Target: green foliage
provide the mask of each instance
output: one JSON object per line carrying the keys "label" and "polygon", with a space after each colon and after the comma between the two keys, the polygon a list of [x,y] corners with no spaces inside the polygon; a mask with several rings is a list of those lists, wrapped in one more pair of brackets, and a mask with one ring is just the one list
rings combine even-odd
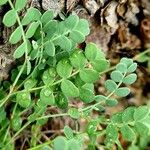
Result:
{"label": "green foliage", "polygon": [[[4,25],[8,27],[15,25],[15,29],[9,37],[10,44],[17,44],[13,56],[16,61],[16,67],[11,72],[10,81],[3,81],[0,88],[0,148],[9,149],[14,149],[15,139],[30,124],[31,128],[26,129],[34,135],[28,141],[29,145],[33,146],[33,149],[76,150],[83,150],[84,140],[87,135],[90,139],[87,145],[88,149],[95,149],[98,144],[96,139],[100,137],[105,138],[105,145],[107,149],[112,149],[111,145],[116,144],[121,150],[121,145],[119,142],[119,134],[121,133],[124,139],[130,142],[134,141],[138,135],[150,134],[150,112],[148,106],[134,107],[130,107],[121,112],[114,114],[109,118],[101,113],[108,107],[113,107],[118,104],[117,97],[125,97],[130,93],[130,89],[126,86],[135,82],[137,78],[136,72],[137,64],[132,59],[126,58],[122,58],[115,68],[110,74],[110,78],[103,83],[106,89],[106,95],[96,95],[94,88],[95,83],[100,80],[102,75],[111,70],[109,61],[106,58],[104,52],[93,43],[87,43],[84,50],[77,48],[78,44],[84,42],[86,37],[90,32],[87,20],[81,19],[76,15],[72,14],[62,20],[56,20],[51,10],[41,13],[37,8],[26,8],[26,0],[16,0],[14,4],[9,0],[1,0],[0,5],[7,3],[12,7],[4,16],[3,21]],[[59,117],[68,116],[77,124],[75,129],[66,125],[63,130],[64,136],[58,136],[51,140],[39,145],[40,138],[43,137],[41,133],[44,125],[49,122],[49,118]],[[77,122],[83,119],[87,122],[85,131],[78,130]],[[82,106],[75,106],[72,100],[81,102]],[[55,108],[60,113],[51,112],[51,108]],[[92,116],[93,111],[97,111],[98,117]],[[37,131],[33,130],[33,127],[36,127]],[[10,110],[7,112],[9,106]]]}

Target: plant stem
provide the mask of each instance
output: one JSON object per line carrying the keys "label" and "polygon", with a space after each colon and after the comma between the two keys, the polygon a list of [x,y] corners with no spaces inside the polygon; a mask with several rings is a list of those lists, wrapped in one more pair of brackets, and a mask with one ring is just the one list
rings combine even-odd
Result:
{"label": "plant stem", "polygon": [[133,60],[138,60],[140,57],[141,56],[145,54],[150,53],[150,49],[148,49],[140,53],[133,57]]}
{"label": "plant stem", "polygon": [[42,147],[46,145],[48,145],[52,143],[52,141],[47,141],[49,142],[46,142],[37,146],[27,149],[28,150],[35,150]]}
{"label": "plant stem", "polygon": [[[2,100],[2,103],[0,105],[1,108],[7,101],[10,97],[12,93],[13,92],[16,85],[21,75],[22,74],[27,62],[28,52],[27,46],[26,45],[25,54],[25,59],[24,63],[19,72],[12,86],[11,88],[10,86],[10,91],[6,98]],[[27,43],[27,41],[25,35],[24,30],[19,17],[17,13],[17,10],[16,12],[16,16],[19,27],[20,26],[22,34],[23,40],[23,41]],[[14,11],[15,9],[12,2],[10,1],[12,0],[8,0],[9,4]]]}

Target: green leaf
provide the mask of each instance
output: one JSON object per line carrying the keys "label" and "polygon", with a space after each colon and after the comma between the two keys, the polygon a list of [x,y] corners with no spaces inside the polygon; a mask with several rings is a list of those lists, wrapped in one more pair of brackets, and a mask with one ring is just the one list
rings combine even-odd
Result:
{"label": "green leaf", "polygon": [[26,32],[26,38],[31,38],[35,33],[40,24],[39,22],[32,22]]}
{"label": "green leaf", "polygon": [[21,44],[15,51],[13,55],[14,58],[16,59],[21,58],[24,54],[27,48],[27,43],[25,42]]}
{"label": "green leaf", "polygon": [[126,73],[127,71],[127,65],[124,63],[120,63],[116,66],[116,70],[120,71],[122,73]]}
{"label": "green leaf", "polygon": [[106,96],[102,95],[96,95],[94,99],[96,102],[101,102],[106,100],[108,98]]}
{"label": "green leaf", "polygon": [[71,38],[73,42],[74,41],[76,43],[81,43],[85,41],[85,37],[81,32],[77,31],[73,31],[69,34],[69,38]]}
{"label": "green leaf", "polygon": [[91,62],[91,63],[93,67],[93,69],[101,73],[102,72],[108,69],[110,65],[109,61],[108,61],[105,59],[97,59]]}
{"label": "green leaf", "polygon": [[117,105],[118,103],[119,102],[115,99],[112,99],[108,98],[110,99],[106,99],[106,105],[112,107]]}
{"label": "green leaf", "polygon": [[120,130],[122,135],[125,140],[129,141],[133,141],[134,140],[136,136],[132,128],[131,128],[127,125],[126,124],[122,126]]}
{"label": "green leaf", "polygon": [[65,20],[65,24],[68,29],[74,29],[77,25],[79,21],[79,17],[76,15],[71,15]]}
{"label": "green leaf", "polygon": [[37,80],[33,79],[28,79],[24,84],[24,88],[28,90],[31,89],[36,86],[37,82]]}
{"label": "green leaf", "polygon": [[27,74],[28,76],[31,71],[31,64],[30,60],[27,60]]}
{"label": "green leaf", "polygon": [[132,63],[133,65],[133,60],[129,58],[123,58],[119,61],[122,63],[126,64],[128,68]]}
{"label": "green leaf", "polygon": [[68,140],[67,144],[68,148],[64,150],[83,150],[83,148],[80,141],[77,139],[73,138],[73,139]]}
{"label": "green leaf", "polygon": [[17,18],[16,15],[16,11],[14,10],[10,10],[4,15],[3,20],[3,22],[5,26],[9,27],[13,26],[16,22]]}
{"label": "green leaf", "polygon": [[[44,25],[43,30],[44,32],[48,33],[49,36],[48,35],[49,39],[52,38],[55,32],[56,32],[58,26],[58,22],[56,20],[51,20]],[[49,37],[50,36],[50,37]]]}
{"label": "green leaf", "polygon": [[47,105],[54,105],[55,103],[55,99],[53,93],[53,92],[50,88],[47,87],[43,88],[40,92],[40,98],[41,102],[44,106]]}
{"label": "green leaf", "polygon": [[57,34],[60,35],[66,35],[64,34],[68,33],[67,29],[65,25],[65,23],[66,22],[63,21],[59,22],[57,29]]}
{"label": "green leaf", "polygon": [[128,84],[129,85],[134,83],[137,79],[137,75],[134,73],[128,75],[123,79],[123,83]]}
{"label": "green leaf", "polygon": [[125,123],[133,122],[134,120],[134,119],[133,115],[134,117],[135,107],[129,107],[123,111],[122,116],[122,121]]}
{"label": "green leaf", "polygon": [[95,95],[94,95],[93,91],[90,90],[86,88],[82,87],[79,89],[79,93],[81,93],[79,95],[81,100],[85,103],[92,103],[90,102],[94,101],[94,99]]}
{"label": "green leaf", "polygon": [[63,80],[61,84],[61,89],[65,96],[66,95],[68,97],[78,97],[79,95],[79,90],[78,89],[71,81],[67,80]]}
{"label": "green leaf", "polygon": [[46,52],[48,56],[53,56],[51,57],[55,56],[55,48],[54,44],[50,41],[46,41],[48,42],[44,43],[44,47],[45,51]]}
{"label": "green leaf", "polygon": [[115,81],[116,82],[121,82],[123,78],[123,76],[121,72],[119,71],[113,71],[111,74],[111,79]]}
{"label": "green leaf", "polygon": [[114,141],[115,142],[118,138],[118,134],[117,130],[115,126],[111,124],[109,124],[106,128],[106,134],[107,138],[108,138]]}
{"label": "green leaf", "polygon": [[148,136],[148,135],[150,131],[150,127],[147,125],[143,123],[145,122],[135,122],[134,127],[134,129],[142,136]]}
{"label": "green leaf", "polygon": [[117,84],[112,80],[107,80],[105,83],[105,88],[110,92],[112,92],[116,90],[117,86]]}
{"label": "green leaf", "polygon": [[66,78],[70,77],[73,69],[68,60],[66,59],[62,59],[64,60],[60,60],[57,65],[56,68],[58,75],[62,77],[62,78]]}
{"label": "green leaf", "polygon": [[130,93],[130,89],[126,87],[122,87],[117,89],[116,89],[115,93],[116,95],[121,97],[125,97]]}
{"label": "green leaf", "polygon": [[14,131],[18,131],[21,127],[22,125],[22,121],[21,117],[15,115],[11,121],[11,126]]}
{"label": "green leaf", "polygon": [[29,106],[31,103],[31,97],[30,93],[26,91],[27,92],[21,92],[16,95],[16,99],[18,104],[22,107],[25,108],[29,107]]}
{"label": "green leaf", "polygon": [[96,71],[92,69],[84,69],[79,72],[79,73],[81,80],[82,80],[87,83],[92,83],[98,81],[99,77],[99,73]]}
{"label": "green leaf", "polygon": [[87,89],[93,92],[94,94],[94,84],[92,83],[85,83],[82,87]]}
{"label": "green leaf", "polygon": [[76,119],[78,119],[80,117],[80,113],[77,108],[70,108],[68,111],[68,115],[73,118]]}
{"label": "green leaf", "polygon": [[26,2],[28,1],[24,0],[16,0],[15,7],[16,10],[19,11],[23,9],[26,5]]}
{"label": "green leaf", "polygon": [[91,121],[90,121],[87,126],[87,129],[86,129],[89,136],[93,136],[96,132],[97,128],[97,123],[98,125],[97,121],[93,121],[95,120]]}
{"label": "green leaf", "polygon": [[68,98],[63,94],[61,93],[60,92],[56,98],[56,100],[55,100],[58,107],[62,109],[66,109],[68,106]]}
{"label": "green leaf", "polygon": [[53,11],[49,10],[48,10],[45,12],[44,13],[41,18],[41,22],[44,24],[46,24],[48,21],[53,19],[54,15]]}
{"label": "green leaf", "polygon": [[0,107],[0,117],[1,115],[0,120],[0,124],[4,119],[5,121],[6,115],[6,113],[4,107]]}
{"label": "green leaf", "polygon": [[20,26],[18,27],[17,27],[13,33],[11,35],[9,39],[9,41],[11,44],[15,44],[21,40],[22,34],[22,30]]}
{"label": "green leaf", "polygon": [[141,106],[137,108],[134,113],[134,120],[138,121],[141,120],[142,120],[147,117],[150,112],[148,107],[146,106]]}
{"label": "green leaf", "polygon": [[83,53],[81,52],[83,51],[77,50],[70,56],[69,60],[70,59],[72,66],[78,69],[83,69],[85,66],[87,62],[87,61]]}
{"label": "green leaf", "polygon": [[[91,43],[87,44],[87,45],[85,49],[85,55],[88,60],[93,61],[95,60],[98,53],[98,49],[96,45],[97,44]],[[99,65],[100,65],[100,64],[99,63]]]}
{"label": "green leaf", "polygon": [[137,61],[142,63],[148,61],[149,60],[149,56],[148,56],[144,54],[140,54],[140,55],[137,59]]}
{"label": "green leaf", "polygon": [[37,21],[40,20],[41,14],[39,10],[35,8],[31,7],[28,9],[27,8],[27,12],[23,18],[21,23],[23,24],[21,25],[27,25],[31,22],[33,21]]}
{"label": "green leaf", "polygon": [[55,80],[56,74],[56,70],[53,68],[49,68],[48,70],[44,71],[42,78],[43,81],[45,85],[49,85],[53,84],[53,83]]}
{"label": "green leaf", "polygon": [[111,121],[112,122],[117,124],[122,123],[122,112],[119,112],[117,113],[113,115],[112,114]]}
{"label": "green leaf", "polygon": [[76,26],[74,30],[76,30],[80,32],[84,35],[87,36],[90,32],[88,21],[84,19],[80,19],[77,26]]}
{"label": "green leaf", "polygon": [[66,36],[63,35],[61,36],[55,40],[54,41],[55,45],[59,45],[62,49],[66,51],[70,51],[72,47],[72,43],[71,42]]}
{"label": "green leaf", "polygon": [[130,73],[134,72],[137,68],[137,63],[134,63],[130,65],[127,71]]}
{"label": "green leaf", "polygon": [[64,128],[64,133],[67,138],[68,139],[72,139],[74,137],[73,132],[73,131],[70,127],[66,125]]}
{"label": "green leaf", "polygon": [[54,140],[54,148],[53,146],[54,150],[67,150],[67,142],[66,138],[61,136],[57,136]]}
{"label": "green leaf", "polygon": [[0,0],[0,6],[6,4],[8,0]]}
{"label": "green leaf", "polygon": [[73,29],[76,27],[79,21],[79,17],[76,15],[71,15],[65,20],[65,24],[67,28],[72,30]]}
{"label": "green leaf", "polygon": [[130,145],[128,148],[128,150],[140,150],[139,147],[139,146],[134,145]]}

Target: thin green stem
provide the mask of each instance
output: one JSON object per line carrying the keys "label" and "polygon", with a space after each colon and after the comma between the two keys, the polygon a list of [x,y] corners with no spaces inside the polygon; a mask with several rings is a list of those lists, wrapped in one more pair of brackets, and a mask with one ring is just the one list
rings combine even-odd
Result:
{"label": "thin green stem", "polygon": [[133,57],[133,60],[138,60],[141,56],[145,54],[150,53],[150,49],[148,49],[140,53]]}
{"label": "thin green stem", "polygon": [[57,117],[68,116],[68,114],[66,113],[62,113],[64,114],[56,114],[50,115],[52,114],[44,116],[43,116],[36,119],[37,120],[39,120],[44,119]]}
{"label": "thin green stem", "polygon": [[[29,126],[31,122],[29,120],[19,131],[15,133],[15,134],[11,139],[5,146],[6,146],[12,142],[14,142],[16,138],[23,130]],[[39,120],[43,119],[57,117],[66,116],[69,114],[65,113],[63,114],[58,114],[43,116],[38,118],[35,120]]]}
{"label": "thin green stem", "polygon": [[49,142],[46,142],[37,146],[27,149],[28,150],[35,150],[40,148],[46,145],[52,144],[52,141],[47,141]]}
{"label": "thin green stem", "polygon": [[25,61],[17,76],[13,84],[10,88],[9,94],[5,97],[7,98],[2,99],[0,104],[0,108],[1,107],[7,102],[10,97],[10,95],[11,97],[14,90],[15,86],[17,83],[23,71],[26,64],[26,61]]}
{"label": "thin green stem", "polygon": [[[89,106],[79,110],[81,112],[85,111],[90,109],[91,110],[95,108],[97,106],[105,102],[103,101],[101,101],[93,105],[91,105]],[[117,89],[119,88],[123,81],[123,79],[118,83],[118,84],[116,88],[116,89],[114,89],[106,98],[107,99],[111,97],[115,92],[116,90]],[[123,76],[123,78],[126,76],[126,72]]]}
{"label": "thin green stem", "polygon": [[[2,107],[7,101],[10,97],[12,93],[13,92],[16,85],[20,77],[23,72],[27,62],[28,52],[27,46],[26,45],[25,52],[25,59],[24,63],[21,68],[13,84],[10,88],[10,91],[6,98],[2,100],[2,104],[1,102],[0,107]],[[22,34],[23,40],[23,41],[27,43],[27,41],[25,35],[24,30],[19,17],[17,11],[16,12],[16,16],[19,27],[20,26]],[[14,11],[15,9],[12,2],[10,1],[12,0],[8,0],[9,4]]]}

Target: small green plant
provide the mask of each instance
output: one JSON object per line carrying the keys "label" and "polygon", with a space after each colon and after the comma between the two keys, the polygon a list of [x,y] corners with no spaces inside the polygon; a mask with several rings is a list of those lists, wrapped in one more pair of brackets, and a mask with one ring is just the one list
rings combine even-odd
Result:
{"label": "small green plant", "polygon": [[[9,38],[9,43],[19,45],[13,55],[17,63],[17,67],[12,70],[10,80],[1,82],[0,95],[0,149],[15,149],[15,141],[24,130],[30,126],[31,137],[28,141],[30,148],[38,150],[44,149],[65,150],[83,150],[84,146],[90,150],[94,150],[98,147],[103,145],[96,140],[100,137],[105,137],[105,149],[112,149],[112,146],[116,144],[119,149],[123,149],[119,140],[119,134],[121,133],[124,139],[132,143],[130,147],[134,147],[138,135],[150,134],[150,110],[147,106],[135,107],[130,107],[121,112],[114,114],[111,118],[107,118],[102,112],[105,107],[115,107],[118,102],[117,97],[125,97],[130,93],[130,89],[126,86],[134,83],[137,78],[136,72],[137,64],[132,59],[126,58],[122,58],[115,68],[110,68],[110,65],[104,54],[95,44],[91,43],[87,44],[84,50],[77,48],[77,44],[82,43],[87,35],[90,33],[88,23],[87,21],[73,14],[61,21],[55,20],[52,11],[47,11],[42,14],[37,8],[28,8],[24,17],[20,16],[21,10],[23,10],[26,4],[26,0],[16,0],[14,5],[11,0],[1,0],[0,5],[8,3],[12,8],[4,15],[3,22],[5,26],[10,27],[16,24],[16,28]],[[65,136],[58,136],[54,139],[39,143],[42,131],[41,130],[42,126],[48,122],[50,118],[60,117],[64,117],[69,116],[74,121],[80,120],[82,118],[86,120],[87,124],[85,131],[80,131],[77,127],[75,130],[70,128],[69,126],[65,126],[63,130]],[[94,83],[98,81],[102,75],[111,70],[110,79],[105,81],[106,95],[96,95],[94,89]],[[64,113],[54,114],[46,114],[49,107],[54,107],[61,110]],[[78,108],[75,106],[71,105],[71,99],[79,100],[83,102],[83,107]],[[93,110],[99,112],[98,116],[93,119],[92,115]],[[85,144],[85,137],[89,138],[88,144]],[[97,127],[102,125],[101,130]],[[8,113],[8,105],[10,109]]]}

